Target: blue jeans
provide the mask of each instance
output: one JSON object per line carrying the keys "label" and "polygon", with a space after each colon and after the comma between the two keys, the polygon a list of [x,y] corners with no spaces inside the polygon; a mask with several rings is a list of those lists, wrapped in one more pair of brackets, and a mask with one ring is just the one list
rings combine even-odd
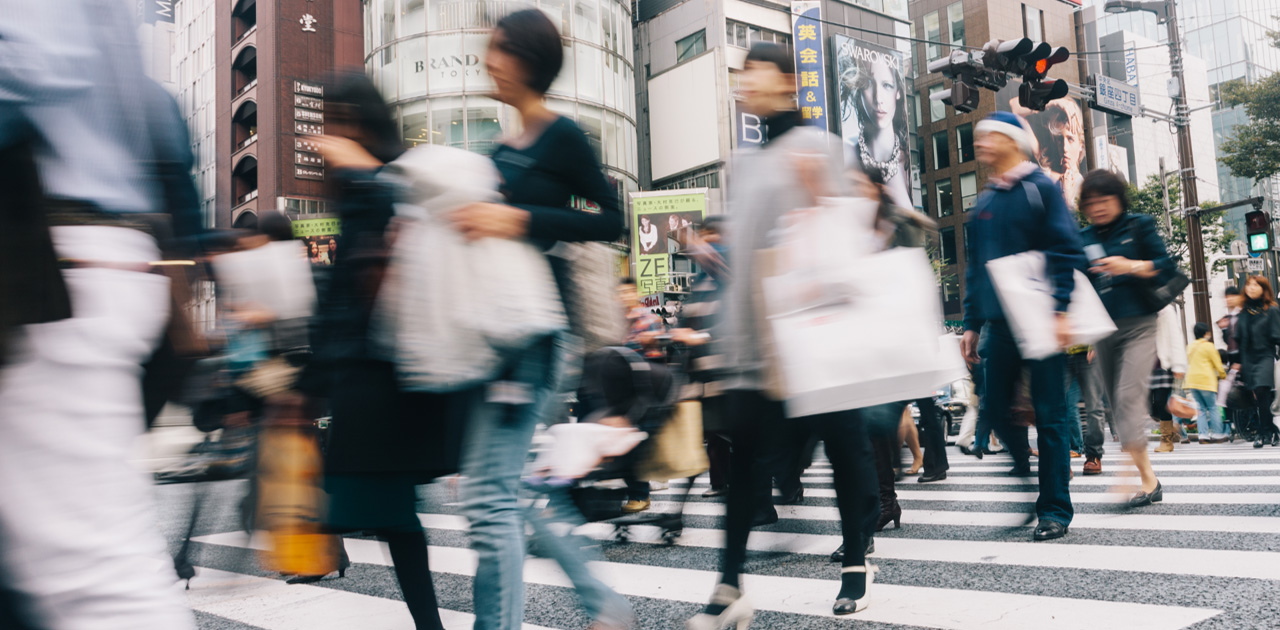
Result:
{"label": "blue jeans", "polygon": [[1208,438],[1214,439],[1226,436],[1224,424],[1216,406],[1217,392],[1200,390],[1188,390],[1199,407],[1199,413],[1197,421],[1199,434],[1201,439]]}
{"label": "blue jeans", "polygon": [[1080,419],[1079,408],[1082,398],[1081,385],[1068,370],[1066,394],[1066,417],[1068,424],[1071,451],[1082,454],[1084,450],[1084,439]]}
{"label": "blue jeans", "polygon": [[470,520],[471,547],[479,557],[473,588],[477,630],[517,630],[522,626],[524,598],[523,569],[525,550],[523,511],[519,503],[521,477],[535,430],[558,378],[550,368],[553,346],[549,336],[511,358],[498,378],[476,394],[463,448],[461,493],[463,514]]}
{"label": "blue jeans", "polygon": [[1014,384],[1024,364],[1029,368],[1031,397],[1037,422],[1040,494],[1036,507],[1039,518],[1069,525],[1074,513],[1069,494],[1070,468],[1069,445],[1069,429],[1066,422],[1064,387],[1066,356],[1061,353],[1039,361],[1023,360],[1007,322],[991,320],[983,329],[980,353],[985,365],[985,382],[986,396],[980,411],[1005,443],[1019,469],[1029,469],[1028,429],[1013,425],[1010,408],[1014,393]]}
{"label": "blue jeans", "polygon": [[[532,541],[547,557],[556,561],[571,581],[586,611],[593,621],[598,621],[608,626],[625,627],[633,620],[633,613],[630,603],[599,580],[588,569],[587,562],[599,559],[586,545],[587,541],[571,531],[585,523],[581,512],[573,502],[567,488],[557,488],[550,491],[546,508],[540,510],[530,507],[527,517],[532,529]],[[560,536],[552,527],[567,530]]]}

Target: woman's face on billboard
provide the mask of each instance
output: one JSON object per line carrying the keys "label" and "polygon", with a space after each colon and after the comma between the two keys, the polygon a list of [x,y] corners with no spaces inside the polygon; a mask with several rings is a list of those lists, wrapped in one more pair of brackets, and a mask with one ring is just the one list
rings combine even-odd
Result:
{"label": "woman's face on billboard", "polygon": [[863,89],[862,95],[864,111],[870,113],[873,119],[867,122],[878,129],[891,129],[897,108],[897,104],[900,94],[900,89],[894,74],[883,58],[871,64],[870,73],[870,79]]}

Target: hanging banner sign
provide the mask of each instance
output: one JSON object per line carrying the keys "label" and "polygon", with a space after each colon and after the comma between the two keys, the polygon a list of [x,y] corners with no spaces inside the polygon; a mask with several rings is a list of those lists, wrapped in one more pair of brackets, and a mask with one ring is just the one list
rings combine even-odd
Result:
{"label": "hanging banner sign", "polygon": [[828,130],[825,80],[825,58],[823,50],[823,35],[821,19],[821,3],[813,0],[792,2],[793,32],[799,107],[804,123]]}
{"label": "hanging banner sign", "polygon": [[688,228],[701,221],[706,213],[706,189],[695,189],[678,191],[631,194],[632,214],[632,255],[635,262],[637,289],[641,297],[662,293],[666,288],[670,277],[671,253],[668,246],[670,241],[676,240],[681,229]]}

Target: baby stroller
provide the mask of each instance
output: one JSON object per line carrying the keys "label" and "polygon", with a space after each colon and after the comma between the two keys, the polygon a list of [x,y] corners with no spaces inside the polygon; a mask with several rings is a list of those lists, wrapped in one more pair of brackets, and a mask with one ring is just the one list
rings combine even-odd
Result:
{"label": "baby stroller", "polygon": [[[677,353],[668,347],[667,361],[649,361],[625,347],[608,347],[590,354],[585,360],[582,383],[578,395],[578,424],[556,425],[551,429],[556,445],[544,455],[542,470],[552,474],[531,478],[529,486],[540,491],[566,490],[573,504],[586,522],[604,522],[614,525],[614,538],[621,543],[630,539],[630,527],[648,525],[660,528],[662,540],[670,545],[681,535],[683,528],[682,512],[694,479],[705,471],[705,465],[667,467],[655,464],[655,460],[669,454],[661,441],[672,437],[664,431],[675,416],[685,380],[681,371],[675,367]],[[676,501],[676,511],[627,515],[621,510],[628,491],[618,481],[647,481],[664,468],[687,471],[690,475]]]}

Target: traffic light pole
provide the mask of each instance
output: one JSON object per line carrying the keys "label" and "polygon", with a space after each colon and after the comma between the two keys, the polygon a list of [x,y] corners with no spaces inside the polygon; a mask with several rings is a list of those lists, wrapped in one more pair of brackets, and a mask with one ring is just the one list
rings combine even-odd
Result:
{"label": "traffic light pole", "polygon": [[1194,310],[1197,322],[1211,322],[1209,294],[1197,189],[1190,126],[1190,114],[1187,97],[1187,89],[1184,74],[1183,49],[1176,16],[1177,6],[1173,0],[1166,0],[1168,18],[1166,23],[1170,42],[1171,74],[1178,85],[1178,93],[1175,102],[1175,123],[1177,130],[1182,195],[1187,228]]}

